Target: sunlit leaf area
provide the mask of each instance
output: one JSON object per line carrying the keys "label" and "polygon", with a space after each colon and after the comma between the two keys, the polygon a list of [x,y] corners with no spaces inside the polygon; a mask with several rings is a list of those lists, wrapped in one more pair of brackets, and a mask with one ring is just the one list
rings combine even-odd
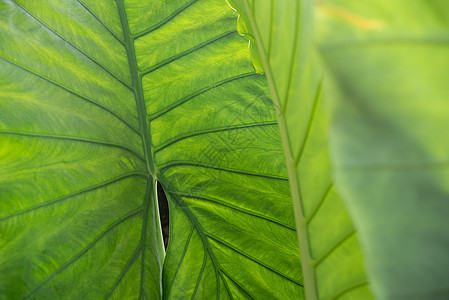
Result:
{"label": "sunlit leaf area", "polygon": [[449,300],[449,137],[449,3],[445,0],[102,0],[0,0],[0,299],[172,299]]}

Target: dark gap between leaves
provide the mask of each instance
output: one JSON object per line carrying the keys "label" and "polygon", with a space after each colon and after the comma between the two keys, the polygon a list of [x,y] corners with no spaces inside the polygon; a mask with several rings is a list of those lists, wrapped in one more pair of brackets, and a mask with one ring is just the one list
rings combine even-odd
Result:
{"label": "dark gap between leaves", "polygon": [[167,248],[169,237],[169,210],[168,205],[167,198],[163,189],[160,183],[161,182],[157,182],[157,187],[158,203],[160,220],[165,249]]}

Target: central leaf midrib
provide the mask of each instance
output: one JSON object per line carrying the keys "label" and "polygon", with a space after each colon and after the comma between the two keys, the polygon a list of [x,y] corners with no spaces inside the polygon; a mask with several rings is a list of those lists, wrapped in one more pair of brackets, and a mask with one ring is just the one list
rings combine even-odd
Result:
{"label": "central leaf midrib", "polygon": [[[297,175],[289,137],[287,130],[286,122],[276,86],[274,82],[274,78],[268,58],[264,46],[261,41],[261,36],[256,25],[256,21],[252,11],[248,0],[243,0],[249,21],[254,33],[256,42],[264,67],[269,87],[272,95],[275,108],[277,112],[277,116],[286,163],[292,198],[292,202],[295,209],[301,213],[295,213],[296,226],[300,228],[297,229],[300,246],[302,271],[304,280],[304,287],[307,286],[306,293],[306,297],[313,299],[317,299],[317,293],[315,277],[315,271],[312,266],[309,239],[307,232],[307,227],[305,223],[303,209],[301,203],[300,188],[297,179]],[[300,4],[298,2],[296,8],[298,16],[299,14]],[[296,21],[296,31],[300,23]]]}
{"label": "central leaf midrib", "polygon": [[124,39],[124,45],[127,53],[129,66],[132,82],[132,88],[134,96],[136,102],[136,106],[140,128],[140,133],[144,150],[144,156],[149,176],[147,183],[146,192],[143,201],[143,215],[140,246],[141,248],[141,279],[139,295],[139,299],[145,298],[144,283],[145,247],[145,241],[147,233],[150,202],[153,197],[152,188],[154,188],[155,176],[155,167],[151,147],[150,133],[146,118],[146,107],[143,93],[141,77],[138,68],[134,44],[134,39],[131,34],[125,8],[124,0],[116,0],[116,3],[122,27]]}
{"label": "central leaf midrib", "polygon": [[[122,23],[125,47],[128,54],[129,67],[131,74],[133,91],[136,102],[141,133],[144,148],[148,171],[154,178],[157,171],[157,177],[162,183],[169,184],[169,180],[160,172],[164,168],[160,165],[156,168],[153,160],[153,156],[156,151],[161,149],[154,148],[150,141],[151,133],[147,122],[151,122],[151,116],[147,119],[145,100],[143,95],[142,82],[142,77],[148,74],[148,71],[139,71],[135,49],[133,42],[141,36],[138,34],[131,34],[126,16],[125,6],[123,0],[116,0],[117,5]],[[205,257],[201,270],[201,274],[198,278],[195,288],[194,295],[199,289],[206,261],[210,257],[217,281],[217,295],[219,296],[223,290],[220,293],[220,287],[225,290],[232,300],[233,296],[227,282],[224,276],[231,277],[224,273],[219,261],[215,255],[213,246],[209,242],[210,238],[195,214],[191,209],[184,201],[180,195],[175,192],[170,192],[170,194],[187,216],[202,241],[205,253]],[[150,199],[146,196],[144,204],[145,205],[144,214],[145,223],[148,219],[148,207]],[[179,57],[176,55],[164,61],[164,65],[171,62]],[[254,298],[246,289],[237,282],[232,281],[245,291],[250,297]],[[251,76],[256,73],[251,73],[243,74],[233,79],[239,79],[243,77]],[[199,47],[192,47],[193,51],[199,49]],[[144,232],[145,228],[143,228],[142,238],[145,236]],[[287,178],[274,178],[277,179],[287,180]],[[267,267],[263,264],[258,261],[253,261]],[[142,252],[142,261],[144,258],[144,252]],[[208,88],[217,87],[216,83],[214,86]],[[185,54],[191,53],[187,50]],[[154,67],[148,70],[153,71]],[[250,126],[256,126],[254,123]],[[163,109],[162,112],[167,112]],[[159,67],[162,65],[155,65]]]}
{"label": "central leaf midrib", "polygon": [[124,39],[124,44],[128,57],[129,68],[130,70],[132,82],[133,92],[136,102],[136,106],[138,114],[138,118],[140,126],[140,130],[148,172],[155,178],[155,168],[152,156],[150,134],[146,119],[146,109],[142,86],[141,77],[138,68],[134,45],[134,39],[131,34],[130,31],[123,0],[116,0],[123,31]]}
{"label": "central leaf midrib", "polygon": [[[148,172],[153,180],[156,178],[156,167],[153,160],[152,144],[150,138],[150,131],[147,122],[146,115],[146,108],[142,86],[142,77],[149,72],[139,72],[135,50],[134,41],[142,35],[132,35],[130,31],[127,18],[124,4],[124,0],[116,0],[120,18],[122,24],[124,39],[124,43],[128,56],[129,68],[131,73],[133,92],[135,97],[137,108],[142,140],[144,149],[144,153]],[[206,237],[203,232],[202,226],[188,207],[183,207],[184,212],[186,213],[202,240],[205,250],[205,255],[209,254],[209,256],[214,266],[217,279],[217,293],[220,294],[220,279],[222,280],[229,295],[232,297],[226,282],[221,274],[221,268]],[[149,195],[146,195],[144,201],[144,225],[142,231],[142,240],[146,235],[146,224],[148,221],[148,211],[150,199]],[[169,182],[162,174],[158,174],[162,182]],[[171,193],[173,197],[182,203],[184,201],[175,194]],[[144,259],[144,251],[142,251],[142,262]],[[198,288],[200,277],[197,283],[196,289]],[[191,2],[192,5],[196,0]],[[228,31],[225,36],[229,35]],[[147,188],[150,188],[149,183]],[[248,76],[248,74],[243,75]]]}

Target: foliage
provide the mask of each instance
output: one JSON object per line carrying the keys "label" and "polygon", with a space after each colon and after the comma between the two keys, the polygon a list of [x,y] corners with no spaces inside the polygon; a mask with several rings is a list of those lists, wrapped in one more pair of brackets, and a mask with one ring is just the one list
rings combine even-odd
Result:
{"label": "foliage", "polygon": [[[139,1],[126,2],[98,1],[1,1],[2,141],[1,214],[0,294],[7,298],[97,298],[107,296],[120,299],[138,297],[154,299],[163,296],[169,298],[196,297],[200,298],[285,297],[302,295],[302,281],[297,240],[288,183],[276,119],[265,78],[255,73],[247,52],[247,40],[235,32],[237,14],[223,1]],[[155,192],[156,180],[162,183],[170,202],[170,243],[165,260],[160,231]]]}
{"label": "foliage", "polygon": [[[449,59],[446,53],[449,15],[444,0],[388,1],[365,2],[346,0],[229,1],[235,12],[222,0],[180,0],[52,1],[0,0],[0,298],[149,298],[302,299],[318,299],[386,299],[444,299],[448,297],[447,220],[446,139],[442,139],[438,129],[446,127]],[[165,255],[159,223],[156,182],[162,183],[170,205],[170,242]],[[300,263],[297,235],[301,249]]]}

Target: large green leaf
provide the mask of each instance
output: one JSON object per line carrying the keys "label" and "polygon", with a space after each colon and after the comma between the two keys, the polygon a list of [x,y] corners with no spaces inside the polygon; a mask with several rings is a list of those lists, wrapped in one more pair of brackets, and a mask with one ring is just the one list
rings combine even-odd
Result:
{"label": "large green leaf", "polygon": [[239,28],[251,39],[251,47],[257,46],[259,57],[253,55],[257,65],[262,65],[267,77],[278,114],[279,121],[296,215],[306,290],[306,295],[312,299],[372,299],[365,275],[362,253],[350,218],[333,182],[330,169],[327,133],[328,128],[326,112],[321,97],[323,82],[323,74],[312,51],[311,36],[312,9],[310,1],[268,1],[258,2],[243,0],[235,0],[233,4],[241,15]]}
{"label": "large green leaf", "polygon": [[317,40],[323,60],[333,84],[327,95],[332,105],[332,143],[338,184],[360,234],[373,290],[380,299],[449,299],[449,263],[448,248],[449,242],[448,201],[449,191],[447,165],[449,144],[443,132],[448,128],[449,70],[448,40],[449,34],[449,17],[448,2],[444,0],[427,1],[423,0],[369,1],[369,5],[360,1],[337,0],[324,2],[318,7],[317,28]]}
{"label": "large green leaf", "polygon": [[220,297],[226,298],[299,297],[302,292],[301,274],[287,179],[275,114],[264,77],[256,75],[248,57],[246,42],[235,30],[236,15],[223,0],[202,0],[176,10],[168,11],[166,23],[138,37],[135,42],[138,65],[142,73],[142,81],[157,175],[168,194],[171,212],[171,239],[164,268],[164,290],[166,297],[183,299],[195,295],[206,299]]}
{"label": "large green leaf", "polygon": [[[28,298],[95,298],[111,295],[118,298],[139,294],[154,298],[161,296],[160,271],[164,253],[158,222],[153,179],[148,173],[146,164],[148,153],[143,149],[139,121],[144,115],[134,97],[136,82],[131,74],[126,51],[117,8],[113,2],[90,4],[91,12],[76,1],[0,1],[0,133],[1,137],[0,214],[0,297],[8,299]],[[101,22],[96,19],[94,12],[102,15]]]}
{"label": "large green leaf", "polygon": [[[0,298],[95,298],[111,296],[118,299],[135,298],[288,298],[303,298],[302,277],[289,187],[276,118],[265,77],[254,73],[245,40],[235,31],[236,15],[223,0],[171,1],[36,1],[18,1],[0,0],[0,158]],[[170,201],[170,242],[161,280],[164,255],[158,219],[155,185],[157,179],[162,183]]]}

